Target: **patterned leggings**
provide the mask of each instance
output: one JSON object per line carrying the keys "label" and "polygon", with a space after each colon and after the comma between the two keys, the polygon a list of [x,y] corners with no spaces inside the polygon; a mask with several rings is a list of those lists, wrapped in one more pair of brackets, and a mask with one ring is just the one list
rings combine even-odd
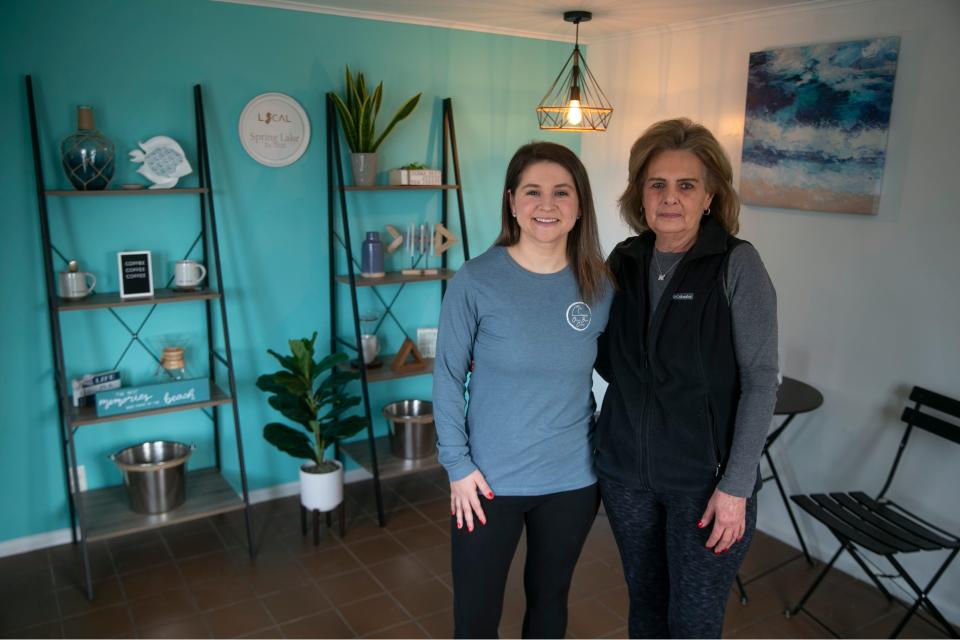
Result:
{"label": "patterned leggings", "polygon": [[670,494],[632,489],[603,478],[600,483],[603,502],[620,552],[629,594],[629,634],[631,638],[720,638],[722,633],[725,608],[731,586],[749,547],[756,525],[756,498],[747,499],[745,532],[742,540],[732,545],[728,551],[718,554],[704,546],[713,525],[700,529],[697,524],[705,509],[708,497],[683,494]]}

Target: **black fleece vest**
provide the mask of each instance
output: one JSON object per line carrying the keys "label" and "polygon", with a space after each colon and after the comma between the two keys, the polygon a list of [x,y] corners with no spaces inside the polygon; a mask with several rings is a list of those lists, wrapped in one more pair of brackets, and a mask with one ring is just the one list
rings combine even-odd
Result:
{"label": "black fleece vest", "polygon": [[595,442],[597,472],[605,477],[634,488],[690,493],[708,493],[716,487],[730,451],[740,386],[734,350],[731,316],[723,281],[730,252],[740,242],[711,219],[705,219],[695,243],[679,264],[655,311],[649,308],[649,268],[655,237],[649,232],[620,244],[611,255],[610,264],[619,285],[605,334],[601,339],[597,368],[610,383],[598,422]]}

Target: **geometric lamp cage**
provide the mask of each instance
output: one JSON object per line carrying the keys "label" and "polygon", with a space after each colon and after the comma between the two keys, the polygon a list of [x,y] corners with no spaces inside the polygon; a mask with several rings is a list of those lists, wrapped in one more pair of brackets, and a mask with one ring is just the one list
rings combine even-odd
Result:
{"label": "geometric lamp cage", "polygon": [[572,52],[536,110],[540,129],[578,132],[605,131],[609,124],[613,109],[589,68],[579,48],[579,23],[589,21],[593,15],[589,12],[583,11],[569,11],[564,13],[564,20],[576,24],[576,43]]}

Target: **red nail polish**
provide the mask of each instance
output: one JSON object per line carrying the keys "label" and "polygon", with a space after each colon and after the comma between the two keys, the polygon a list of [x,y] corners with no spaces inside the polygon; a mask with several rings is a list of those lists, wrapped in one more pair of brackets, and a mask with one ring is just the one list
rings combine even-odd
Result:
{"label": "red nail polish", "polygon": [[714,549],[715,556],[716,555],[718,555],[723,552],[722,551],[718,549]]}
{"label": "red nail polish", "polygon": [[473,527],[472,526],[468,526],[468,532],[472,532],[473,531]]}
{"label": "red nail polish", "polygon": [[460,529],[462,529],[462,525],[463,526],[461,522],[458,522],[457,524],[457,528]]}
{"label": "red nail polish", "polygon": [[489,499],[493,499],[494,497],[494,495],[491,490],[491,492],[488,492],[487,496]]}
{"label": "red nail polish", "polygon": [[700,519],[697,523],[698,528],[704,528],[705,525],[703,521],[701,520]]}

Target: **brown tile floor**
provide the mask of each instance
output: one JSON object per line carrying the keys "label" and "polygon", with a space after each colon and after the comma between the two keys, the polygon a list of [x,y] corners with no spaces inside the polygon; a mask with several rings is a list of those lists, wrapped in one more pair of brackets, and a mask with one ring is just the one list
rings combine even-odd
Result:
{"label": "brown tile floor", "polygon": [[[92,571],[96,586],[96,600],[87,601],[80,587],[80,566],[76,549],[68,545],[0,559],[0,635],[7,637],[167,637],[408,638],[449,637],[452,631],[447,486],[441,473],[432,472],[393,480],[384,486],[384,501],[389,512],[387,528],[377,527],[371,482],[347,486],[348,530],[342,539],[324,528],[318,547],[300,535],[297,498],[289,498],[256,505],[251,512],[260,553],[252,562],[246,551],[242,514],[231,514],[91,545]],[[571,592],[568,636],[577,638],[626,636],[627,603],[618,556],[606,518],[601,515],[593,528],[577,568]],[[805,616],[787,619],[780,613],[812,581],[815,571],[798,559],[748,585],[751,600],[745,607],[731,592],[724,635],[739,638],[825,637],[825,631]],[[886,636],[897,621],[902,608],[887,604],[873,587],[833,571],[809,605],[842,635],[856,637]],[[759,533],[741,572],[747,578],[796,554],[796,550]],[[521,547],[509,578],[500,633],[505,637],[518,637],[522,618]],[[942,637],[938,630],[917,619],[906,628],[903,637]]]}

